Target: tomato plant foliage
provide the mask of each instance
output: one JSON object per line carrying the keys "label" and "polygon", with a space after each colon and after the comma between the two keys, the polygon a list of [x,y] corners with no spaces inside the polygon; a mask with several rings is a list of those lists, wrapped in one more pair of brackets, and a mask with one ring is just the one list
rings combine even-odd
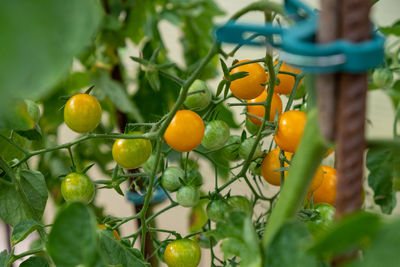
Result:
{"label": "tomato plant foliage", "polygon": [[[214,0],[150,0],[142,1],[102,0],[42,0],[35,4],[28,0],[0,1],[0,20],[7,26],[2,33],[0,75],[0,220],[12,229],[9,242],[13,249],[0,252],[0,267],[18,263],[22,266],[158,266],[159,258],[171,267],[198,265],[209,253],[211,266],[328,266],[343,254],[355,252],[355,257],[347,259],[347,266],[397,266],[398,220],[385,220],[370,207],[378,204],[382,213],[391,214],[396,206],[396,192],[400,190],[400,174],[398,121],[400,117],[399,44],[399,22],[378,29],[396,41],[386,47],[384,64],[371,72],[369,90],[381,90],[389,96],[395,110],[393,140],[367,140],[366,166],[368,173],[364,210],[335,221],[334,217],[336,188],[320,186],[328,173],[336,179],[336,170],[322,161],[331,145],[319,133],[314,78],[282,61],[278,53],[267,47],[261,58],[243,59],[236,52],[242,48],[222,45],[216,41],[213,34],[216,18],[225,14]],[[138,209],[138,213],[117,217],[106,213],[95,198],[98,190],[110,190],[130,200]],[[251,11],[260,12],[271,23],[291,23],[281,4],[265,0],[248,4],[225,20],[237,19]],[[183,229],[158,229],[157,224],[166,212],[178,206],[190,210],[190,234],[182,236]],[[178,64],[166,40],[170,32],[159,31],[166,26],[174,28],[180,35],[175,44],[184,60]],[[34,234],[38,237],[26,251],[16,255],[14,247]],[[43,216],[50,198],[57,210],[53,222]],[[121,232],[121,227],[129,222],[140,222],[137,229],[129,233]],[[318,188],[331,196],[320,198]],[[167,203],[160,209],[152,209],[160,202]],[[233,196],[234,183],[241,191]],[[213,172],[204,172],[204,166],[210,166]],[[73,99],[90,100],[91,105]],[[200,247],[211,251],[202,254]]]}

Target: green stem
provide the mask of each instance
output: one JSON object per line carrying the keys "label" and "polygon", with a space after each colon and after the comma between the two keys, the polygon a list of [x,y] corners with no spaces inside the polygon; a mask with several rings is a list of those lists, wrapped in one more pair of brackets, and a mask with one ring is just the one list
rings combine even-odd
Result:
{"label": "green stem", "polygon": [[283,16],[284,12],[282,5],[278,4],[277,3],[263,0],[264,1],[260,1],[249,4],[249,5],[235,13],[235,14],[231,16],[230,20],[236,20],[238,19],[245,14],[251,11],[267,11],[274,12]]}
{"label": "green stem", "polygon": [[400,118],[400,105],[399,105],[396,110],[393,126],[393,134],[394,138],[397,138],[398,137],[397,126],[398,121]]}
{"label": "green stem", "polygon": [[36,249],[30,250],[17,255],[13,255],[11,259],[8,264],[11,264],[17,260],[26,256],[35,254],[40,253],[44,251],[43,248],[38,248]]}
{"label": "green stem", "polygon": [[270,244],[274,236],[287,219],[294,216],[296,212],[300,207],[302,202],[306,195],[314,174],[329,147],[319,132],[317,117],[317,110],[314,109],[309,112],[303,136],[292,162],[285,184],[280,193],[280,196],[270,216],[264,233],[263,242],[264,247],[268,247]]}

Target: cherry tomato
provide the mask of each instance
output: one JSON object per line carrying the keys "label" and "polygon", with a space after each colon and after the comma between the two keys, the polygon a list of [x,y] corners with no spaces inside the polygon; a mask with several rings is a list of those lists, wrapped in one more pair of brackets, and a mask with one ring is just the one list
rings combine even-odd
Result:
{"label": "cherry tomato", "polygon": [[70,98],[65,105],[64,110],[64,120],[67,126],[72,130],[79,133],[85,133],[93,131],[98,125],[100,121],[101,117],[101,107],[99,103],[96,98],[88,94],[77,94]]}
{"label": "cherry tomato", "polygon": [[179,188],[176,195],[177,201],[181,206],[186,207],[192,207],[196,205],[199,202],[200,198],[200,193],[198,189],[195,186],[191,185],[187,185]]}
{"label": "cherry tomato", "polygon": [[165,250],[164,257],[165,261],[169,267],[195,267],[199,264],[201,257],[201,250],[199,246],[195,241],[185,238],[184,239],[180,239],[172,242],[168,244]]}
{"label": "cherry tomato", "polygon": [[[147,161],[142,165],[143,170],[146,172],[150,173],[153,171],[153,167],[155,163],[156,157],[155,153],[151,154]],[[158,167],[156,171],[156,175],[157,174],[163,171],[164,164],[164,160],[161,156],[161,158],[159,162]]]}
{"label": "cherry tomato", "polygon": [[[263,177],[268,183],[273,185],[278,186],[281,184],[281,172],[279,171],[274,171],[281,168],[279,154],[280,154],[280,150],[279,148],[275,148],[268,153],[264,159],[261,168],[261,173]],[[292,157],[292,153],[286,152],[284,154],[287,160],[290,161]],[[284,162],[284,167],[288,167],[290,165],[286,162]],[[284,175],[286,178],[287,174],[287,171],[284,171]]]}
{"label": "cherry tomato", "polygon": [[[151,154],[152,150],[152,146],[150,140],[146,139],[117,139],[114,143],[112,149],[112,155],[114,160],[122,167],[128,169],[135,169],[139,167],[148,160]],[[128,135],[141,135],[141,132],[133,132]]]}
{"label": "cherry tomato", "polygon": [[228,139],[230,135],[230,129],[226,122],[219,120],[213,120],[206,125],[203,139],[201,143],[206,149],[211,150],[217,150],[223,147],[228,140]]}
{"label": "cherry tomato", "polygon": [[[295,83],[295,79],[294,76],[288,74],[278,73],[277,77],[279,80],[279,84],[275,85],[274,92],[278,93],[279,94],[290,94],[292,91]],[[283,62],[281,66],[280,71],[282,71],[289,72],[297,74],[301,73],[301,70],[291,66]],[[279,63],[276,60],[274,64],[275,64]]]}
{"label": "cherry tomato", "polygon": [[390,86],[392,84],[393,80],[393,74],[389,69],[381,68],[380,69],[376,69],[373,73],[372,77],[373,81],[374,84],[380,88],[386,88]]}
{"label": "cherry tomato", "polygon": [[182,179],[183,180],[185,175],[184,171],[180,168],[175,166],[171,166],[167,168],[166,168],[161,177],[161,184],[163,188],[171,192],[173,192],[179,189],[181,185],[181,183],[180,179]]}
{"label": "cherry tomato", "polygon": [[[249,139],[245,139],[241,144],[239,148],[239,156],[243,159],[247,159],[253,146],[256,141],[256,139],[254,138],[247,138]],[[257,144],[257,146],[252,159],[253,160],[261,156],[263,152],[260,144]]]}
{"label": "cherry tomato", "polygon": [[307,224],[312,234],[316,235],[320,233],[328,230],[332,227],[334,223],[334,219],[335,209],[334,207],[328,204],[324,203],[319,203],[314,205],[314,209],[317,213],[317,215],[310,221]]}
{"label": "cherry tomato", "polygon": [[321,185],[323,181],[324,177],[324,172],[322,166],[319,166],[317,170],[309,187],[308,193],[309,192],[313,192],[318,189]]}
{"label": "cherry tomato", "polygon": [[[272,98],[271,105],[269,120],[269,121],[273,122],[275,117],[275,115],[277,112],[279,116],[282,112],[282,103],[281,99],[278,94],[274,93]],[[263,118],[265,113],[265,109],[263,105],[261,104],[259,105],[251,105],[247,106],[247,112],[250,114]],[[267,97],[267,90],[264,90],[259,96],[251,100],[248,100],[247,103],[257,103],[266,101]],[[248,117],[255,125],[260,126],[262,123],[262,121],[250,115],[247,115]]]}
{"label": "cherry tomato", "polygon": [[[119,241],[120,239],[120,237],[117,231],[116,230],[112,230],[114,238]],[[108,229],[107,228],[106,225],[102,224],[98,224],[100,225],[97,225],[99,229],[104,230]]]}
{"label": "cherry tomato", "polygon": [[[321,185],[313,192],[313,203],[327,203],[334,206],[335,204],[336,192],[337,174],[336,169],[333,168],[328,166],[321,166],[320,168],[322,171],[322,175],[323,177]],[[310,193],[309,196],[310,198]]]}
{"label": "cherry tomato", "polygon": [[164,241],[164,243],[163,241],[157,251],[157,255],[160,260],[161,261],[165,263],[165,260],[164,256],[167,245],[171,242]]}
{"label": "cherry tomato", "polygon": [[236,135],[231,135],[228,140],[221,152],[222,152],[222,156],[226,159],[230,161],[235,161],[239,159],[239,149],[241,141],[241,140],[240,136]]}
{"label": "cherry tomato", "polygon": [[[195,93],[193,94],[189,94],[186,98],[184,104],[188,109],[196,111],[200,111],[203,110],[210,104],[211,100],[211,94],[205,82],[201,80],[198,79],[193,82],[188,91],[188,93]],[[199,91],[204,91],[202,92],[198,92]]]}
{"label": "cherry tomato", "polygon": [[188,171],[186,175],[186,179],[185,179],[187,183],[198,187],[202,185],[203,183],[203,178],[201,174],[197,169],[193,169],[193,170]]}
{"label": "cherry tomato", "polygon": [[203,248],[209,248],[214,247],[217,243],[216,239],[212,236],[207,236],[206,234],[202,233],[196,236],[197,240],[197,241],[200,247]]}
{"label": "cherry tomato", "polygon": [[187,152],[192,150],[199,146],[203,138],[205,129],[203,121],[199,115],[192,111],[188,110],[179,110],[175,115],[169,125],[164,134],[164,138],[168,145],[175,150],[182,152]]}
{"label": "cherry tomato", "polygon": [[246,197],[237,195],[238,196],[232,196],[227,199],[228,204],[232,212],[233,211],[238,212],[242,212],[250,216],[252,216],[253,212],[253,206],[251,203]]}
{"label": "cherry tomato", "polygon": [[[240,99],[248,100],[253,99],[260,95],[263,91],[265,87],[267,80],[267,76],[264,69],[260,64],[256,63],[247,64],[233,68],[230,75],[240,72],[247,72],[248,76],[235,80],[231,82],[230,89],[233,95]],[[249,60],[241,60],[237,64],[243,63]]]}
{"label": "cherry tomato", "polygon": [[299,144],[304,131],[306,119],[306,114],[300,111],[292,110],[285,112],[280,116],[278,124],[278,128],[275,134],[274,139],[277,145],[284,151],[294,153],[296,150]]}
{"label": "cherry tomato", "polygon": [[64,177],[61,184],[61,193],[66,202],[71,202],[78,201],[83,203],[88,204],[92,201],[95,193],[95,187],[93,183],[87,175],[73,172]]}
{"label": "cherry tomato", "polygon": [[229,210],[230,206],[229,205],[225,200],[221,199],[217,199],[210,202],[209,203],[207,206],[206,211],[207,215],[210,220],[215,222],[223,220],[225,220],[226,216],[226,213],[230,211]]}

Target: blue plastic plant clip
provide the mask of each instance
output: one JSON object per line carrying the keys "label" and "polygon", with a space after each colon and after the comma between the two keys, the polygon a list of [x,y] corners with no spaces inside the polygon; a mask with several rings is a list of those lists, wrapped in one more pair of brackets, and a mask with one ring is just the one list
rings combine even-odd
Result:
{"label": "blue plastic plant clip", "polygon": [[[137,206],[138,205],[143,205],[145,197],[143,195],[146,192],[141,192],[142,194],[135,192],[128,191],[127,194],[127,199],[132,202]],[[167,197],[167,196],[161,187],[157,187],[150,202],[150,203],[154,204],[163,202]]]}
{"label": "blue plastic plant clip", "polygon": [[238,23],[232,20],[215,30],[217,40],[221,42],[232,43],[243,45],[264,45],[268,44],[281,49],[280,54],[281,59],[290,64],[303,69],[304,71],[318,73],[343,71],[356,73],[366,71],[382,64],[384,56],[384,37],[376,32],[372,32],[372,39],[361,43],[354,43],[344,40],[338,40],[334,42],[326,44],[315,44],[315,37],[317,29],[318,14],[306,5],[298,0],[285,0],[285,10],[289,17],[295,21],[294,27],[285,28],[271,24],[259,25]]}

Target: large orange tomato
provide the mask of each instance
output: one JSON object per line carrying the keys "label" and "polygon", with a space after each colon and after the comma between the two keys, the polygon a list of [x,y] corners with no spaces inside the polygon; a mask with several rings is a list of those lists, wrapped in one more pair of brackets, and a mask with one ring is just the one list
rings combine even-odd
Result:
{"label": "large orange tomato", "polygon": [[[230,89],[233,95],[240,99],[248,100],[253,99],[260,95],[263,91],[265,89],[265,85],[267,81],[267,76],[264,69],[260,64],[256,63],[247,64],[233,68],[230,73],[231,75],[240,72],[247,72],[248,76],[235,80],[231,82]],[[249,60],[241,60],[237,64],[243,63]]]}
{"label": "large orange tomato", "polygon": [[[271,105],[269,120],[270,122],[274,121],[275,113],[277,112],[279,116],[282,112],[282,103],[281,99],[278,94],[274,93],[272,98]],[[264,116],[265,110],[264,106],[261,104],[259,105],[251,105],[247,106],[247,112],[256,116],[263,118]],[[264,102],[267,98],[267,90],[264,90],[259,96],[251,100],[247,101],[249,103],[253,103]],[[262,123],[262,121],[250,115],[248,115],[248,117],[255,125],[260,126]]]}
{"label": "large orange tomato", "polygon": [[204,134],[205,127],[202,118],[196,113],[192,111],[188,110],[179,110],[175,115],[171,121],[164,134],[164,139],[171,148],[178,151],[183,152],[187,152],[192,150],[199,146],[203,138]]}

